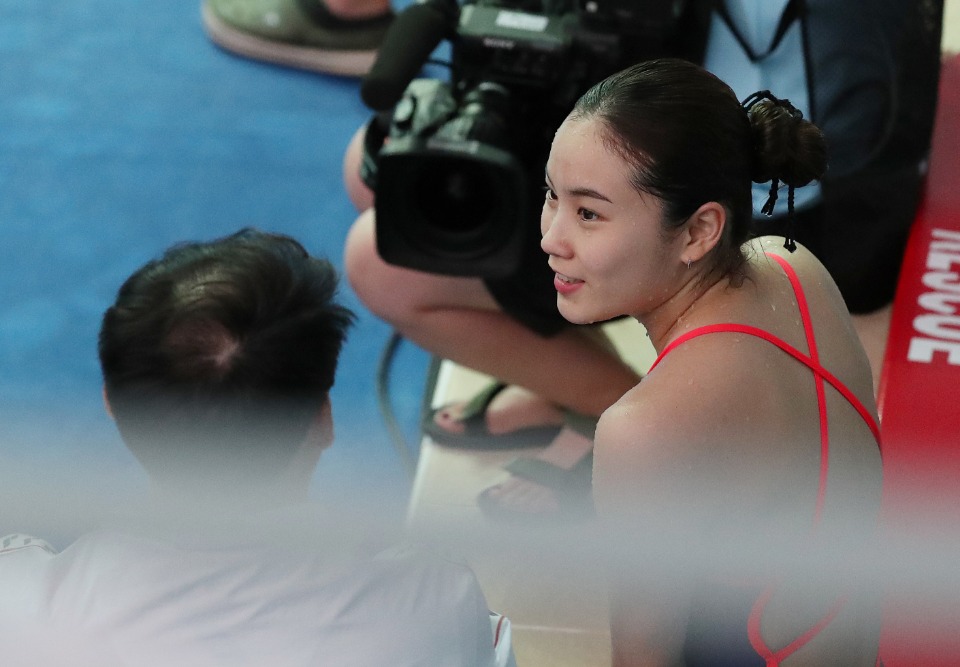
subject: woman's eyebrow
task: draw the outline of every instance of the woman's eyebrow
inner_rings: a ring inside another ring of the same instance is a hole
[[[588,197],[612,203],[612,201],[606,196],[590,188],[583,187],[579,188],[575,188],[564,191],[566,195],[572,196]],[[548,172],[545,170],[545,181],[551,189],[555,190],[554,186]]]
[[[590,188],[580,187],[582,188],[574,188],[566,191],[568,195],[572,196],[587,197],[596,199],[612,203],[610,199],[604,195]]]

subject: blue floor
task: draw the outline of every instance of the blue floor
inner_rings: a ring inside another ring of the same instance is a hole
[[[43,2],[0,0],[0,263],[0,502],[0,534],[16,529],[14,505],[75,503],[90,487],[106,498],[145,489],[145,478],[120,441],[102,407],[96,340],[100,317],[127,274],[175,241],[213,238],[250,225],[295,236],[313,253],[327,256],[341,267],[343,241],[355,214],[342,188],[341,158],[350,136],[370,115],[358,97],[359,81],[290,70],[233,57],[211,45],[201,27],[198,0],[47,0]],[[377,363],[391,330],[364,310],[344,282],[343,299],[360,315],[343,355],[340,376],[333,393],[338,441],[324,458],[314,486],[320,496],[368,489],[389,490],[401,508],[410,482],[378,410],[375,387]],[[391,397],[407,440],[416,441],[416,425],[430,357],[408,343],[401,346],[393,370]],[[24,499],[24,487],[38,498]]]

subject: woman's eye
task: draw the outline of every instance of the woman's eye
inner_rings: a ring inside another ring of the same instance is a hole
[[[545,195],[545,199],[549,201],[556,201],[556,195],[553,190],[549,186],[545,186],[544,189]]]
[[[585,221],[592,221],[598,219],[598,215],[594,212],[588,209],[580,208],[578,212],[579,216]]]

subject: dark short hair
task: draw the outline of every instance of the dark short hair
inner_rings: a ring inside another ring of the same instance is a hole
[[[219,471],[266,475],[290,462],[333,385],[338,357],[354,314],[335,301],[339,276],[327,260],[311,257],[298,242],[287,236],[247,229],[214,241],[177,244],[130,276],[120,288],[115,303],[104,314],[99,337],[99,352],[106,394],[122,438],[154,479]]]

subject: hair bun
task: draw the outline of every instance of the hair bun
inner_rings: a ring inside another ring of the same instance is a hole
[[[765,91],[751,96],[745,104],[750,123],[754,153],[754,166],[751,177],[754,182],[763,183],[776,179],[789,186],[801,187],[821,177],[826,168],[826,147],[822,132],[812,123],[804,119],[801,113],[787,100],[780,100]]]

